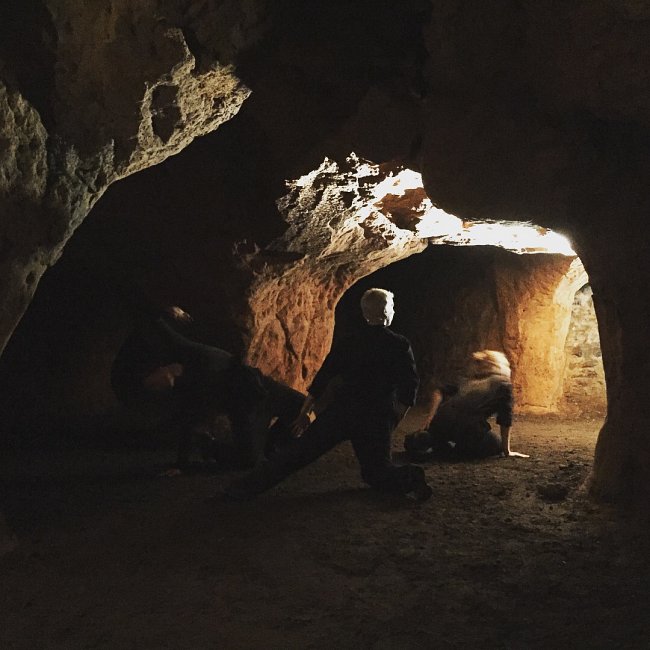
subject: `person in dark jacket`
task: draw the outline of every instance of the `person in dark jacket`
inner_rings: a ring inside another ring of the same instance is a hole
[[[452,459],[483,458],[498,455],[514,457],[528,457],[510,449],[510,436],[513,412],[513,399],[510,364],[504,354],[493,350],[482,350],[473,353],[469,361],[467,376],[458,388],[447,386],[439,390],[439,403],[427,430],[413,433],[405,437],[405,448],[410,458],[422,460],[427,456]],[[492,429],[488,420],[494,415],[500,429],[498,433]]]
[[[289,429],[303,405],[304,395],[242,363],[232,354],[219,348],[196,342],[179,333],[173,325],[191,320],[188,314],[178,307],[171,307],[161,314],[152,315],[152,310],[143,310],[137,326],[123,343],[112,365],[111,382],[115,394],[122,403],[137,410],[151,406],[165,410],[169,425],[178,431],[177,470],[187,466],[193,443],[197,438],[204,440],[204,452],[237,467],[252,467],[277,447],[293,439]],[[220,445],[202,433],[210,421],[220,414],[228,415],[232,430],[232,445]],[[273,418],[278,419],[269,427]]]
[[[294,425],[295,441],[256,467],[251,473],[232,482],[226,489],[226,495],[235,499],[250,498],[272,487],[291,474],[312,462],[341,442],[350,440],[360,465],[362,479],[373,488],[393,493],[408,494],[421,501],[429,498],[432,492],[425,479],[424,470],[416,465],[395,466],[391,461],[391,432],[415,400],[419,381],[410,344],[408,339],[388,329],[394,314],[393,294],[382,289],[370,289],[362,296],[361,307],[366,322],[361,331],[335,344],[312,382],[300,414]],[[311,422],[312,412],[316,419]]]

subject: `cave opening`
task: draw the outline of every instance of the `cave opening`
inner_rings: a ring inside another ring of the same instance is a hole
[[[87,429],[90,422],[104,437],[115,427],[129,426],[107,383],[112,359],[130,325],[118,288],[124,277],[134,278],[157,302],[178,302],[198,317],[197,336],[204,342],[245,354],[248,362],[277,379],[304,391],[327,352],[332,339],[355,323],[359,293],[371,286],[386,286],[397,295],[396,327],[411,339],[422,378],[421,407],[426,412],[432,384],[455,381],[469,352],[487,347],[504,351],[511,361],[517,410],[524,414],[601,415],[605,407],[604,382],[596,322],[586,271],[565,236],[529,223],[467,221],[434,207],[427,196],[419,173],[399,165],[375,165],[351,155],[344,164],[325,159],[322,165],[289,184],[289,193],[276,202],[283,224],[270,236],[256,236],[251,216],[242,222],[227,196],[219,219],[210,218],[214,188],[209,186],[193,196],[193,214],[182,208],[177,187],[169,185],[169,176],[180,169],[185,180],[213,154],[204,142],[187,150],[193,157],[181,156],[115,186],[72,239],[61,261],[44,278],[0,365],[6,386],[6,425],[19,436],[31,431]]]
[[[432,414],[432,393],[436,386],[457,382],[463,375],[466,360],[472,351],[488,348],[505,352],[513,367],[513,388],[515,396],[515,412],[524,416],[551,416],[602,421],[606,410],[605,383],[597,322],[590,285],[583,264],[564,239],[551,232],[548,241],[559,243],[556,251],[542,252],[533,245],[522,245],[530,231],[537,232],[533,226],[491,223],[477,225],[473,233],[486,232],[492,245],[483,245],[479,236],[458,238],[458,244],[440,244],[439,239],[431,240],[425,250],[378,270],[355,283],[342,297],[336,309],[335,337],[342,336],[358,325],[360,317],[357,306],[360,295],[371,286],[385,287],[395,293],[397,311],[393,325],[412,342],[422,382],[417,404],[398,428],[402,434],[427,426]]]

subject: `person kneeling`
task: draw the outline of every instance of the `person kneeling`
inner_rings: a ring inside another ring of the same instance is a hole
[[[503,353],[491,350],[482,350],[473,353],[470,358],[467,377],[458,388],[447,387],[437,390],[439,405],[427,429],[407,435],[405,439],[405,448],[410,459],[423,460],[428,457],[452,459],[475,459],[501,455],[507,457],[529,457],[510,449],[510,434],[512,423],[513,399],[510,364]],[[495,415],[501,432],[493,431],[487,419]]]
[[[361,298],[361,307],[366,323],[357,333],[336,343],[326,358],[309,389],[309,393],[294,427],[297,439],[260,464],[249,474],[231,483],[226,489],[226,495],[234,499],[247,499],[267,490],[294,472],[309,464],[344,440],[350,440],[360,465],[362,479],[372,487],[383,491],[413,496],[418,502],[428,499],[432,492],[425,479],[424,470],[416,465],[396,466],[391,461],[391,434],[398,422],[414,402],[419,381],[409,340],[388,328],[394,315],[393,293],[380,289],[369,289]],[[310,424],[309,412],[316,411],[316,420]]]

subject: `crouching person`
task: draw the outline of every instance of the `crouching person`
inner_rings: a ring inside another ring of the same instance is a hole
[[[391,434],[398,422],[414,402],[419,382],[411,347],[407,339],[389,329],[394,313],[393,293],[380,289],[370,289],[361,298],[361,307],[366,323],[360,331],[334,345],[312,383],[300,414],[294,425],[295,440],[259,465],[249,474],[231,483],[226,489],[226,495],[235,499],[247,499],[267,490],[294,472],[311,463],[343,441],[350,440],[361,468],[362,479],[373,488],[388,492],[411,495],[417,500],[426,500],[433,493],[426,482],[423,468],[413,465],[396,466],[391,461]],[[316,419],[311,423],[310,412],[315,412]]]
[[[257,369],[244,364],[227,351],[191,340],[177,331],[175,326],[191,320],[188,314],[178,307],[171,307],[160,313],[148,307],[141,310],[138,325],[123,343],[112,365],[111,382],[116,397],[127,407],[138,411],[152,406],[165,413],[168,426],[175,430],[178,441],[177,463],[167,474],[175,474],[188,466],[190,454],[195,443],[199,443],[204,459],[211,458],[239,468],[249,468],[293,438],[290,429],[302,406],[305,395],[266,376]],[[226,415],[231,423],[232,441],[230,445],[217,442],[205,432],[217,415]]]
[[[427,457],[454,459],[476,459],[499,455],[511,457],[528,457],[527,455],[512,451],[510,447],[510,433],[512,424],[513,400],[510,364],[503,353],[491,350],[483,350],[472,353],[468,366],[467,376],[457,388],[446,386],[442,389],[437,389],[439,405],[436,410],[427,430],[408,435],[405,439],[405,449],[411,459],[423,460]],[[499,433],[491,429],[488,419],[495,415]]]

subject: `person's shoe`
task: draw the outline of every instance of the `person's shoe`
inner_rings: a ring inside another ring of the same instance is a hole
[[[428,500],[432,496],[433,492],[432,488],[427,483],[425,473],[422,467],[417,466],[413,466],[413,488],[411,492],[413,499],[418,502],[423,502]]]

